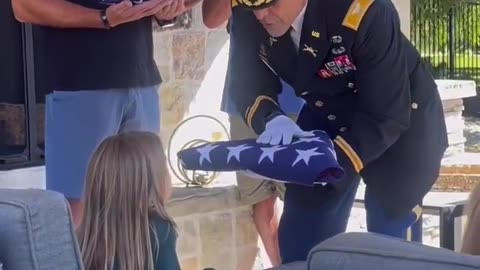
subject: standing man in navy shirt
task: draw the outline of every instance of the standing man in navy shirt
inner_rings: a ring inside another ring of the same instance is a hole
[[[106,137],[125,131],[140,130],[158,133],[160,126],[160,114],[158,89],[161,79],[153,54],[152,18],[156,19],[159,24],[170,23],[179,15],[194,6],[199,0],[188,2],[181,0],[150,0],[134,4],[130,1],[94,0],[12,0],[14,15],[20,22],[31,23],[35,26],[36,38],[37,65],[49,93],[46,98],[46,181],[47,189],[63,193],[70,203],[75,224],[80,224],[82,209],[82,196],[87,163],[96,146]]]

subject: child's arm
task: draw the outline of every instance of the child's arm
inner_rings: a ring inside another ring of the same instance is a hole
[[[231,14],[231,8],[232,0],[204,0],[202,4],[202,14],[204,25],[209,28],[215,28],[220,26],[227,21]]]
[[[173,226],[166,222],[156,226],[156,232],[158,240],[158,256],[155,262],[154,270],[181,270],[180,266],[176,252],[176,243],[177,237],[176,232]],[[153,253],[154,257],[157,254]],[[153,251],[156,252],[156,250]]]

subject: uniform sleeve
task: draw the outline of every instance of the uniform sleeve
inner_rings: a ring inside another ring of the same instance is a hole
[[[350,129],[335,138],[337,153],[343,153],[350,161],[355,171],[361,172],[364,167],[384,153],[409,128],[411,106],[410,84],[405,51],[405,43],[400,28],[400,21],[394,6],[388,1],[371,1],[372,3],[360,24],[352,51],[353,57],[357,70],[355,74],[357,91],[357,100],[354,109],[352,125]],[[349,20],[348,14],[344,21],[344,25],[355,20]],[[369,2],[367,1],[355,1],[359,2]]]
[[[258,134],[263,132],[267,121],[277,114],[283,114],[279,107],[277,97],[281,90],[281,85],[279,77],[271,70],[267,67],[260,54],[260,46],[262,41],[263,31],[263,27],[257,21],[252,12],[239,8],[233,8],[232,12],[230,32],[230,44],[231,48],[230,67],[230,82],[229,97],[235,105],[237,109],[249,127]]]

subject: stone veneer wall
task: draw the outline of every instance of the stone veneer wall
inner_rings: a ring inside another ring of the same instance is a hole
[[[160,70],[163,80],[160,91],[161,95],[160,99],[161,105],[161,119],[162,123],[161,134],[163,141],[167,142],[173,130],[189,113],[189,108],[191,104],[196,98],[208,71],[223,47],[228,41],[229,36],[224,27],[213,30],[209,30],[203,25],[200,6],[197,6],[192,12],[192,21],[190,26],[186,29],[181,29],[161,31],[157,28],[154,33],[155,59]],[[225,70],[217,75],[217,82],[223,86]],[[216,106],[215,110],[220,110],[219,104],[202,104],[205,106]],[[211,92],[212,96],[219,94]]]
[[[224,187],[223,188],[199,189],[191,189],[179,188],[175,189],[172,200],[168,206],[169,211],[177,223],[179,236],[177,246],[180,262],[183,270],[198,270],[210,267],[220,270],[244,270],[261,269],[258,253],[258,235],[251,214],[251,206],[240,203],[236,187]]]

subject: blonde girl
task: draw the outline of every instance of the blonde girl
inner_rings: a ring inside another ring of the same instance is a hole
[[[165,207],[166,202],[170,194],[171,183],[166,164],[166,160],[161,142],[157,135],[147,132],[130,132],[109,137],[100,144],[89,163],[85,191],[85,205],[82,222],[78,230],[79,242],[86,270],[176,270],[180,268],[175,250],[176,242],[176,235],[174,223],[167,213]]]

